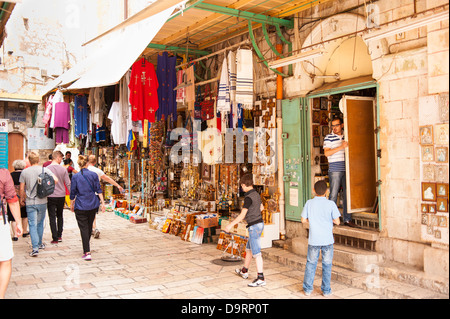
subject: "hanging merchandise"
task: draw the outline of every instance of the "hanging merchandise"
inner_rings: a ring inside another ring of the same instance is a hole
[[[54,125],[55,133],[55,142],[60,143],[69,144],[69,139],[70,119],[71,121],[70,114],[70,107],[69,103],[65,102],[59,102],[54,105],[55,113]]]
[[[203,98],[201,93],[201,89],[199,85],[196,90],[196,99],[194,105],[194,119],[197,120],[201,120],[202,118],[202,108],[201,103],[203,102]]]
[[[151,123],[155,122],[155,116],[159,106],[157,90],[159,85],[158,82],[153,64],[143,58],[133,64],[131,74],[129,85],[130,92],[129,101],[132,106],[131,116],[132,114],[132,121],[135,121],[147,119]]]
[[[156,113],[156,120],[161,121],[163,114],[167,120],[170,114],[175,121],[177,116],[176,92],[174,89],[177,85],[176,68],[175,70],[177,57],[175,56],[171,56],[169,57],[167,52],[163,52],[163,55],[158,55],[157,60],[157,68],[156,72],[159,84],[157,92],[158,92],[159,107]]]
[[[224,54],[224,56],[219,83],[219,87],[217,101],[217,111],[221,113],[222,117],[223,117],[230,112],[230,89],[227,58]]]
[[[54,129],[54,123],[55,115],[55,104],[59,102],[64,102],[64,97],[62,92],[58,89],[55,93],[52,100],[53,105],[52,110],[52,114],[50,120],[50,128]]]
[[[186,101],[188,105],[188,110],[194,110],[195,96],[195,87],[194,82],[195,84],[194,66],[192,64],[192,66],[185,70],[186,76],[186,85],[187,83],[186,90]]]
[[[75,121],[75,137],[79,138],[81,134],[82,135],[87,135],[88,131],[88,116],[87,103],[87,99],[85,95],[76,95],[75,98],[74,119]]]
[[[236,102],[241,103],[244,109],[253,109],[253,59],[252,50],[242,49],[238,49],[236,56],[236,79]]]
[[[184,105],[186,101],[186,89],[185,87],[181,87],[176,90],[176,102]],[[177,73],[177,86],[179,86],[183,84],[184,82],[185,70],[179,70]]]
[[[91,88],[89,94],[88,104],[91,108],[91,115],[92,123],[98,125],[102,125],[103,121],[103,117],[106,112],[105,94],[105,90],[101,87],[96,87],[98,88]]]
[[[127,139],[126,130],[127,126],[123,115],[122,108],[120,102],[113,102],[109,112],[108,117],[111,121],[111,133],[112,139],[114,144],[118,145],[126,143],[126,137]]]
[[[211,89],[208,83],[205,87],[205,96],[206,98],[206,94],[209,98],[210,99],[204,99],[201,103],[201,118],[203,121],[210,120],[214,118],[214,107],[215,101],[211,93]]]

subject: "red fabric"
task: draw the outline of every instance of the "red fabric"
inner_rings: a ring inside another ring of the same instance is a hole
[[[154,124],[156,111],[158,110],[159,106],[157,91],[159,85],[158,82],[155,70],[154,65],[143,58],[133,64],[131,74],[129,85],[130,92],[129,101],[132,107],[132,121],[137,121],[146,119]]]

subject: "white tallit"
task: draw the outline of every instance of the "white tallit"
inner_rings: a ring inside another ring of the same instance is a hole
[[[252,50],[244,49],[238,49],[236,56],[236,103],[240,103],[244,109],[253,109],[253,99],[254,95],[253,88],[253,59]]]

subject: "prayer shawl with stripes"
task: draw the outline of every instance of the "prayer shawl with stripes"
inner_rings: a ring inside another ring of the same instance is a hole
[[[236,56],[236,103],[242,104],[243,109],[253,109],[253,97],[254,96],[253,89],[253,61],[252,50],[242,49],[238,49]]]

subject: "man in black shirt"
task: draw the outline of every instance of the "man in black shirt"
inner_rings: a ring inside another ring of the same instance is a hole
[[[249,174],[245,174],[240,180],[241,187],[245,193],[245,197],[243,207],[239,216],[224,228],[228,233],[233,227],[244,219],[247,223],[249,238],[247,244],[244,265],[243,269],[236,269],[235,272],[244,279],[248,279],[248,270],[253,256],[255,258],[258,277],[251,283],[247,286],[254,287],[265,286],[266,284],[263,272],[263,261],[261,253],[261,248],[260,239],[264,228],[264,224],[261,213],[264,208],[261,202],[261,198],[260,196],[253,187],[253,176]]]

